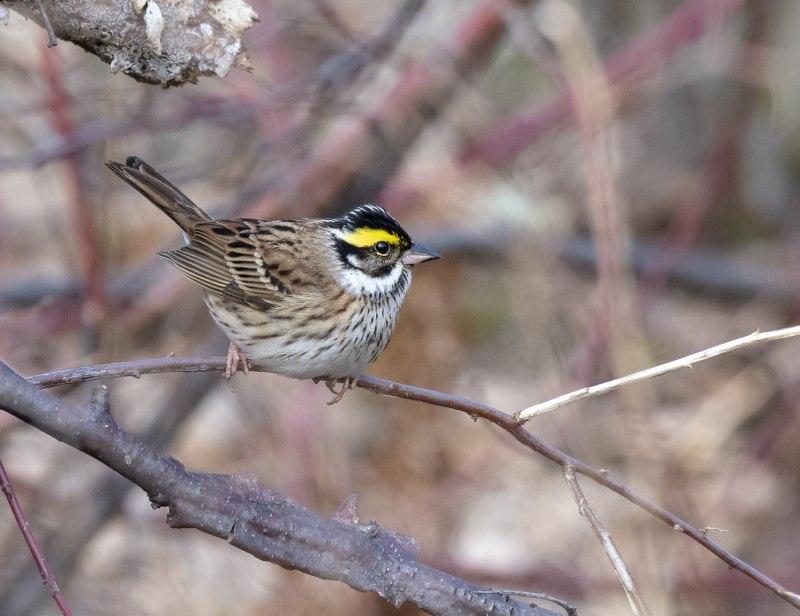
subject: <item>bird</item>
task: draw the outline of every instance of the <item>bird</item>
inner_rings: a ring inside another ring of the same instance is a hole
[[[184,276],[201,287],[209,313],[230,341],[224,373],[228,383],[240,366],[246,375],[251,361],[267,371],[292,378],[324,381],[335,397],[329,404],[336,403],[385,349],[396,326],[399,312],[411,282],[412,270],[417,264],[440,258],[439,254],[415,241],[385,209],[373,204],[360,205],[337,218],[266,220],[251,218],[213,219],[180,190],[139,157],[129,155],[124,164],[108,160],[107,167],[155,205],[184,232],[185,246],[157,254],[175,266]]]

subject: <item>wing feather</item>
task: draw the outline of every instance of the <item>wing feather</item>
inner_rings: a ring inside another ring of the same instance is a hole
[[[296,239],[293,228],[284,222],[267,223],[248,219],[234,220],[219,220],[200,223],[195,226],[193,237],[187,246],[159,254],[178,268],[185,276],[212,294],[238,302],[243,302],[255,308],[266,310],[297,292],[309,293],[317,287],[317,283],[310,283],[306,265],[299,262],[293,249]]]

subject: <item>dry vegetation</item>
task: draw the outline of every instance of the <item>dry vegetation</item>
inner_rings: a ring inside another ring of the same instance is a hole
[[[13,13],[0,38],[0,357],[24,376],[79,365],[161,356],[222,354],[227,346],[207,315],[198,291],[153,254],[180,241],[171,222],[107,171],[102,162],[139,154],[216,215],[295,216],[332,214],[364,202],[381,203],[445,258],[418,270],[392,343],[369,374],[480,400],[510,413],[562,393],[673,359],[745,334],[794,324],[800,303],[798,216],[800,3],[785,1],[542,1],[508,7],[493,23],[490,0],[429,2],[398,33],[391,30],[400,2],[252,2],[261,19],[245,36],[254,69],[169,90],[137,83],[66,42],[48,50],[45,31]],[[495,427],[460,413],[356,390],[330,409],[325,387],[265,374],[237,375],[232,393],[218,374],[155,375],[110,381],[112,412],[120,424],[193,469],[248,475],[326,517],[351,493],[359,494],[359,516],[418,540],[420,561],[477,583],[562,595],[586,615],[629,614],[628,602],[598,541],[580,515],[558,466],[528,451]],[[790,589],[800,590],[800,436],[798,340],[758,346],[539,417],[527,426],[538,437],[611,475],[702,529],[730,551]],[[0,456],[74,611],[85,615],[118,614],[391,614],[397,611],[379,597],[264,563],[200,532],[170,530],[142,493],[94,461],[0,412]],[[585,494],[611,534],[653,615],[794,614],[794,608],[684,536],[606,489],[583,480]],[[0,515],[0,615],[56,614],[9,514]],[[58,395],[84,403],[91,385],[57,389]]]

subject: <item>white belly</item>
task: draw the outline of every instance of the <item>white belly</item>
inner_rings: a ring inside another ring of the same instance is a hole
[[[383,297],[367,310],[343,315],[336,330],[318,327],[312,335],[303,335],[291,319],[271,318],[269,313],[261,313],[244,306],[236,323],[228,316],[219,316],[222,312],[217,305],[220,299],[210,294],[206,300],[217,323],[229,339],[237,345],[249,360],[264,367],[271,372],[298,379],[319,378],[341,378],[357,376],[363,373],[385,348],[395,327],[403,297],[391,299]]]

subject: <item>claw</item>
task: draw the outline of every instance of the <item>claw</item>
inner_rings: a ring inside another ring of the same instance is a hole
[[[240,364],[242,371],[245,375],[249,374],[249,364],[247,359],[243,354],[237,345],[231,342],[228,349],[226,360],[224,376],[228,383],[229,388],[232,390],[231,383],[230,383],[232,376],[238,371]]]
[[[330,392],[334,394],[334,398],[326,404],[329,406],[340,402],[347,390],[353,389],[359,377],[344,377],[346,378],[334,379],[329,379],[325,381],[326,386]],[[337,384],[341,384],[341,388],[337,392],[335,387]]]

